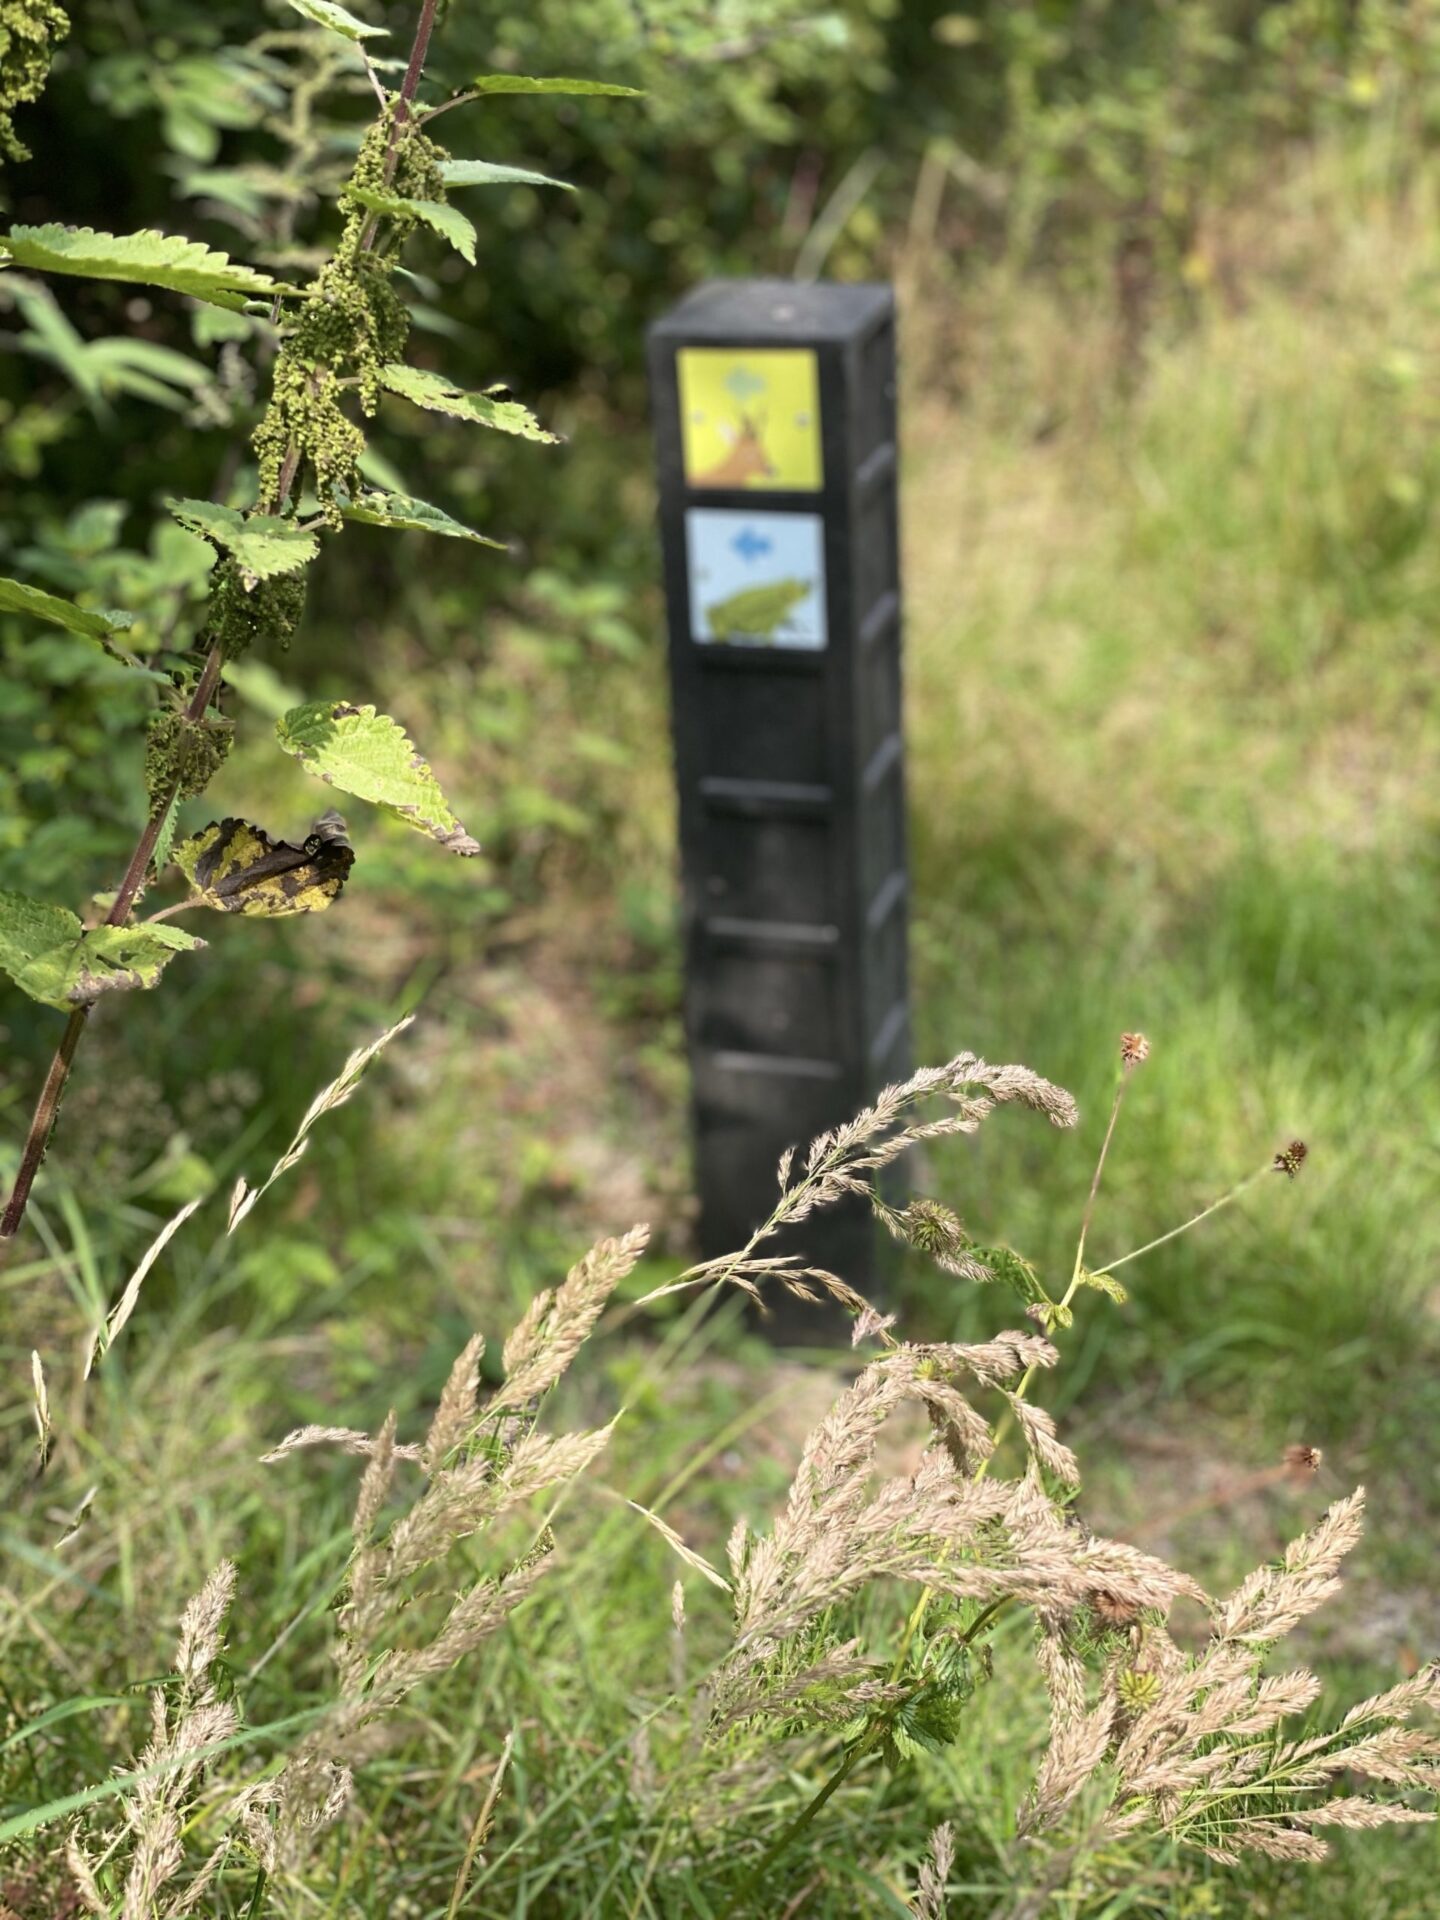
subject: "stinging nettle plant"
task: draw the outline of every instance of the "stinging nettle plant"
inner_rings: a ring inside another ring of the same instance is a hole
[[[16,579],[0,579],[0,610],[58,626],[164,684],[146,731],[146,822],[113,897],[100,896],[98,925],[56,902],[0,891],[0,967],[28,997],[69,1016],[37,1104],[0,1227],[0,1259],[19,1230],[92,1007],[114,993],[155,987],[171,961],[206,944],[171,920],[191,908],[269,918],[326,910],[340,895],[356,858],[343,816],[328,809],[298,845],[241,818],[225,817],[177,839],[177,809],[203,793],[229,754],[235,728],[222,709],[225,668],[255,646],[286,647],[304,612],[307,570],[346,521],[503,546],[426,502],[362,478],[367,422],[386,393],[452,419],[541,443],[557,439],[503,391],[467,392],[437,373],[405,363],[410,316],[396,273],[405,243],[417,234],[444,242],[474,264],[475,227],[449,200],[450,188],[508,183],[517,170],[451,156],[426,129],[448,109],[501,94],[635,94],[608,82],[491,73],[450,99],[427,104],[421,88],[438,0],[421,0],[408,61],[380,59],[367,46],[386,32],[330,0],[286,0],[306,22],[335,36],[368,77],[379,106],[337,200],[343,226],[329,257],[306,285],[294,285],[198,242],[150,230],[120,236],[82,227],[17,225],[0,238],[0,269],[144,285],[270,323],[275,347],[268,402],[250,443],[259,469],[255,497],[247,504],[184,498],[166,502],[174,521],[213,549],[208,596],[192,641],[160,675],[126,649],[127,612],[93,610]],[[278,746],[331,788],[380,808],[461,857],[479,852],[401,724],[372,706],[330,699],[296,706],[277,721]],[[40,92],[50,45],[67,23],[50,0],[7,0],[0,14],[6,80],[0,91],[0,143],[15,154],[8,109]],[[137,912],[149,889],[173,868],[187,885],[185,898],[145,917]]]

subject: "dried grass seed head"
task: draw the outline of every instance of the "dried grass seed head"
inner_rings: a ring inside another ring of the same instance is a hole
[[[1122,1033],[1120,1047],[1122,1064],[1125,1070],[1133,1070],[1148,1059],[1150,1051],[1150,1043],[1144,1033],[1134,1032]]]
[[[551,1387],[562,1376],[589,1335],[618,1283],[632,1271],[648,1243],[649,1227],[641,1223],[617,1239],[602,1239],[573,1267],[551,1300],[539,1295],[505,1345],[504,1358],[508,1377],[487,1405],[486,1414],[519,1409]]]
[[[1303,1483],[1317,1474],[1323,1461],[1323,1453],[1321,1449],[1298,1443],[1287,1445],[1282,1456],[1282,1464],[1289,1479]]]

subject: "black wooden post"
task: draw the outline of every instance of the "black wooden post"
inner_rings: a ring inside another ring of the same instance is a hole
[[[657,444],[683,878],[687,1039],[692,1073],[701,1252],[708,1257],[738,1247],[774,1204],[779,1153],[848,1117],[909,1065],[893,301],[889,287],[734,281],[703,284],[649,330],[649,368]],[[863,1287],[874,1284],[875,1230],[865,1211],[817,1214],[793,1231],[787,1248]]]

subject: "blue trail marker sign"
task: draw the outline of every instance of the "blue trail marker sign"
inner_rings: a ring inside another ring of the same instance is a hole
[[[779,1153],[846,1118],[909,1066],[893,299],[889,288],[736,280],[702,285],[649,330],[649,363],[658,457],[683,878],[687,1040],[692,1074],[701,1251],[708,1257],[741,1245],[774,1204]],[[863,1286],[872,1281],[876,1240],[867,1212],[815,1215],[791,1232],[786,1248]]]

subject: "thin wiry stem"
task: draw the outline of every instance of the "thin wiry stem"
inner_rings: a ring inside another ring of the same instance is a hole
[[[417,116],[417,124],[423,125],[456,107],[468,104],[483,97],[483,90],[473,90],[459,95]]]
[[[1173,1229],[1119,1258],[1093,1270],[1098,1275],[1108,1275],[1137,1258],[1173,1240],[1233,1202],[1268,1173],[1274,1171],[1273,1162],[1269,1161],[1228,1190],[1212,1203]]]
[[[495,1807],[511,1757],[515,1736],[513,1729],[507,1734],[486,1795],[471,1830],[464,1855],[454,1883],[446,1914],[446,1920],[456,1920],[476,1856],[489,1834]]]
[[[735,1900],[726,1910],[723,1920],[738,1911],[740,1904],[762,1879],[767,1870],[782,1856],[792,1843],[811,1823],[876,1742],[868,1736],[849,1750],[840,1764],[804,1808],[765,1852],[746,1878]]]
[[[1082,1217],[1070,1283],[1059,1305],[1061,1315],[1068,1308],[1080,1284],[1085,1244],[1100,1186],[1103,1172],[1131,1071],[1129,1065],[1123,1065]],[[920,1593],[908,1619],[890,1675],[892,1684],[898,1679],[933,1596],[934,1588],[925,1586]],[[1033,1364],[1024,1373],[1015,1391],[1015,1397],[1022,1400],[1027,1394],[1037,1370]],[[1008,1405],[996,1428],[996,1447],[1015,1418]],[[1003,1604],[1003,1599],[987,1608],[966,1637],[967,1644],[976,1630]],[[993,1454],[976,1469],[975,1480],[986,1477]]]
[[[1083,1259],[1086,1241],[1100,1187],[1104,1168],[1131,1073],[1130,1067],[1126,1064],[1122,1069],[1082,1217],[1070,1282],[1059,1304],[1057,1319],[1062,1318],[1079,1288],[1084,1270]],[[1025,1399],[1037,1369],[1032,1365],[1024,1374],[1016,1390],[1016,1399]],[[997,1428],[997,1444],[1013,1418],[1008,1409]]]
[[[1128,1070],[1122,1067],[1111,1109],[1109,1120],[1083,1212],[1070,1288],[1065,1300],[1072,1297],[1083,1268],[1084,1249],[1095,1206],[1108,1153],[1130,1075]]]

